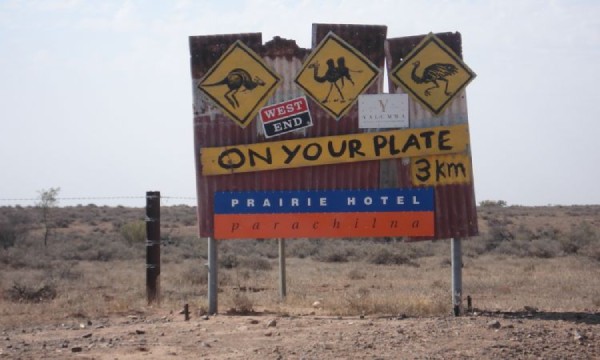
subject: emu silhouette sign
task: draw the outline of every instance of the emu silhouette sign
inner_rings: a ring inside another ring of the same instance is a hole
[[[391,71],[392,80],[410,94],[414,98],[424,106],[435,114],[440,114],[470,81],[474,79],[476,75],[453,51],[434,35],[430,34]]]
[[[330,32],[310,55],[294,81],[315,101],[319,104],[330,114],[338,120],[347,112],[356,101],[359,95],[363,93],[373,82],[379,74],[379,69],[362,54],[336,35]]]
[[[259,56],[241,42],[237,41],[228,49],[200,81],[198,88],[208,96],[227,115],[242,127],[246,127],[252,120],[259,110],[266,102],[275,90],[281,78],[267,66]]]

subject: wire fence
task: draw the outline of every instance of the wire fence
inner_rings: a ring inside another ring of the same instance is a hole
[[[120,201],[125,201],[129,204],[134,203],[141,202],[146,199],[146,195],[140,196],[92,196],[70,197],[57,197],[56,199],[59,204],[62,202],[74,202],[78,201],[93,202],[114,203]],[[160,198],[163,205],[174,204],[178,202],[182,204],[196,205],[197,201],[197,197],[185,196],[164,196],[162,194]],[[21,205],[34,205],[40,201],[40,197],[34,198],[16,198],[0,198],[0,206]]]

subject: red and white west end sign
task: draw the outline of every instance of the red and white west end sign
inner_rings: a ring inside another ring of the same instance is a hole
[[[260,110],[260,114],[266,138],[269,138],[312,126],[312,119],[310,114],[306,97],[299,97],[285,102],[265,107]]]

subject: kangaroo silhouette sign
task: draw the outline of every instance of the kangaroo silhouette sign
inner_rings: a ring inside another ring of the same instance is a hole
[[[231,118],[242,127],[246,127],[274,92],[281,78],[267,66],[259,56],[241,42],[237,41],[225,52],[199,83],[198,88],[205,94]]]
[[[309,96],[331,115],[339,120],[351,107],[356,101],[359,95],[363,93],[373,82],[379,74],[379,69],[362,54],[331,31],[321,42],[306,60],[295,81]]]
[[[455,97],[476,75],[453,51],[434,35],[430,33],[424,40],[395,67],[391,73],[392,80],[410,94],[420,103],[435,114],[440,114],[450,103]]]

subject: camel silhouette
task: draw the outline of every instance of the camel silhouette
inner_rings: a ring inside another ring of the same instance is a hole
[[[414,66],[411,75],[412,80],[418,84],[434,83],[434,86],[430,87],[425,90],[425,96],[429,96],[432,90],[440,87],[438,81],[444,81],[445,83],[444,93],[448,96],[452,94],[448,90],[449,81],[445,78],[455,74],[459,71],[456,66],[452,64],[435,63],[426,67],[425,68],[421,77],[417,76],[416,71],[420,65],[420,61],[415,61],[412,65]]]
[[[344,79],[346,79],[350,81],[352,85],[356,85],[355,84],[351,77],[351,72],[362,73],[362,71],[360,70],[352,70],[347,67],[345,63],[345,58],[340,56],[337,60],[337,71],[341,79],[342,83],[342,89],[344,86]]]
[[[217,82],[209,84],[204,84],[201,86],[217,86],[226,85],[229,89],[224,95],[225,98],[233,108],[239,107],[239,103],[235,95],[243,86],[246,92],[254,89],[258,86],[263,86],[266,84],[256,75],[253,80],[251,76],[246,70],[239,68],[235,68],[229,72],[227,76],[221,80]]]
[[[340,72],[336,67],[333,59],[330,58],[326,61],[327,65],[327,70],[323,76],[319,76],[318,72],[320,65],[318,61],[315,61],[307,67],[313,69],[313,76],[314,80],[320,83],[329,82],[330,84],[329,90],[325,99],[321,101],[324,104],[328,102],[328,101],[334,86],[341,98],[340,102],[345,102],[345,99],[337,81],[344,76]]]

